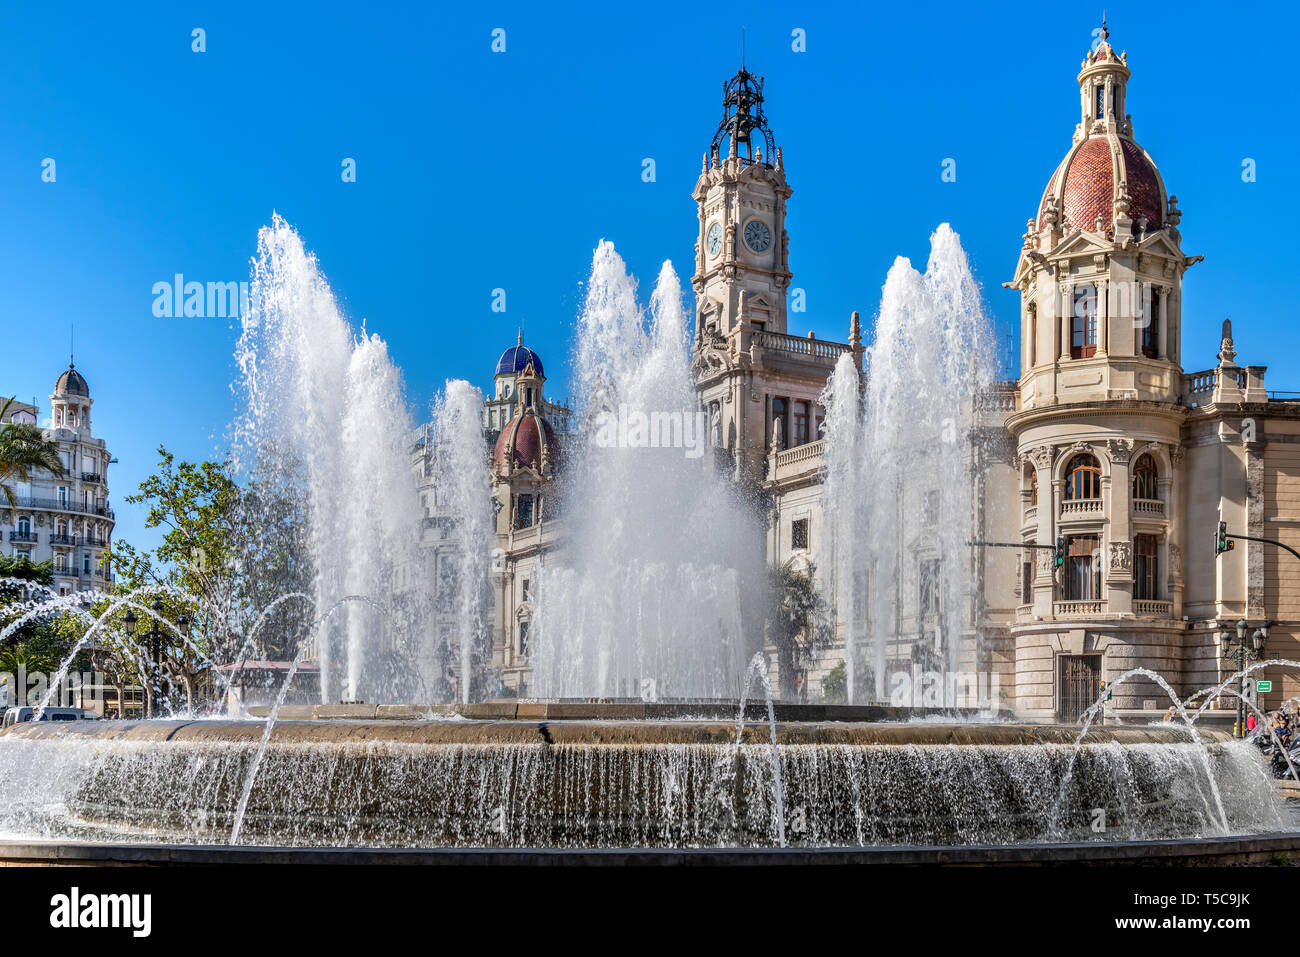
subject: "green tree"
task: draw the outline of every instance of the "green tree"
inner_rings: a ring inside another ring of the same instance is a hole
[[[0,493],[5,500],[11,516],[15,516],[18,503],[14,483],[29,482],[33,474],[43,470],[51,472],[55,477],[61,477],[65,473],[56,443],[46,440],[41,429],[35,424],[0,421]],[[0,420],[3,419],[14,401],[13,397],[0,404]]]
[[[798,696],[797,675],[833,637],[833,622],[829,606],[817,589],[812,568],[803,573],[784,566],[771,572],[770,587],[772,598],[765,630],[769,641],[775,648],[777,655],[780,697],[786,700],[796,700]]]
[[[141,482],[138,492],[126,498],[127,503],[147,506],[145,527],[166,529],[155,551],[139,551],[122,539],[115,540],[104,559],[114,572],[116,595],[132,595],[135,603],[148,609],[158,602],[160,622],[147,612],[133,610],[135,634],[130,640],[118,640],[127,647],[103,649],[96,659],[126,680],[139,674],[150,713],[156,713],[153,666],[139,663],[139,657],[150,658],[151,632],[158,631],[162,678],[181,687],[188,704],[198,703],[210,676],[211,664],[239,643],[233,624],[234,587],[231,578],[239,491],[224,462],[180,462],[164,447],[160,447],[158,471]],[[127,632],[126,608],[113,617],[120,634]],[[141,595],[134,594],[149,586],[154,586]]]
[[[240,487],[241,497],[235,517],[235,599],[250,627],[280,597],[297,593],[311,595],[314,591],[314,570],[309,539],[309,499],[298,460],[274,447],[263,448],[255,470]],[[257,631],[255,653],[262,658],[292,660],[314,617],[310,603],[300,600],[287,600],[272,608]]]
[[[54,579],[51,560],[35,564],[26,558],[0,556],[0,579],[8,579],[31,583],[24,586],[11,581],[0,582],[0,631],[29,609],[23,599],[48,597]],[[27,622],[0,642],[0,654],[11,652],[21,658],[25,656],[33,659],[62,661],[70,646],[54,625],[65,615],[51,615]],[[27,664],[28,671],[46,670]],[[0,671],[13,670],[0,664]]]
[[[146,607],[158,600],[162,617],[178,627],[188,640],[137,611],[135,645],[147,646],[149,629],[163,627],[162,664],[166,677],[183,689],[188,702],[197,702],[213,683],[212,662],[232,662],[244,651],[252,657],[292,658],[314,615],[309,603],[289,600],[275,607],[257,631],[256,648],[244,648],[261,613],[279,597],[294,592],[310,592],[313,573],[306,536],[306,496],[300,493],[295,463],[267,449],[242,488],[233,478],[229,461],[186,463],[160,446],[158,468],[126,502],[147,506],[146,527],[165,529],[160,545],[153,551],[139,551],[119,538],[106,556],[115,574],[118,595],[130,594],[148,586],[156,586],[136,601]],[[103,664],[130,676],[134,649],[125,654],[107,654]],[[144,687],[152,709],[150,669],[146,668]]]
[[[825,675],[822,682],[823,699],[828,703],[841,704],[846,703],[847,697],[847,674],[845,662],[840,662]]]

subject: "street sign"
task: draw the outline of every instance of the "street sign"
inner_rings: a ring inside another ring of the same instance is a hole
[[[1272,683],[1271,680],[1259,680],[1257,683],[1257,690],[1262,693],[1271,692]]]

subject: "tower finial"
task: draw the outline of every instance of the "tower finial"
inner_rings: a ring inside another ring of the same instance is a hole
[[[742,24],[742,71],[745,67],[745,35],[746,29]]]
[[[1107,18],[1105,9],[1103,9],[1103,14],[1101,32],[1101,38],[1107,41],[1108,37]]]
[[[70,324],[70,368],[75,368],[75,324]]]
[[[522,347],[523,343],[523,326],[522,321],[518,330],[517,347]]]

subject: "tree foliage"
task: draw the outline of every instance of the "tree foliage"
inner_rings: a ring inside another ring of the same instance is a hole
[[[805,573],[783,565],[771,572],[770,591],[772,596],[766,629],[768,640],[776,649],[781,698],[794,701],[799,695],[797,676],[833,637],[833,618],[829,605],[816,587],[814,570],[810,567]]]
[[[30,423],[0,422],[0,493],[13,516],[18,504],[14,483],[30,481],[33,473],[45,470],[57,477],[64,475],[64,469],[57,444],[46,439],[40,427]],[[14,401],[13,397],[0,403],[0,420],[6,414]]]

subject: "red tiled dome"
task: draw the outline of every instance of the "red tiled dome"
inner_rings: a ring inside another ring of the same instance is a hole
[[[501,431],[495,447],[494,460],[498,469],[504,470],[508,461],[511,468],[529,467],[540,473],[554,469],[558,462],[559,446],[553,429],[547,421],[530,409],[521,414],[516,414]]]
[[[1125,183],[1129,197],[1129,218],[1136,222],[1140,216],[1146,216],[1148,233],[1163,226],[1164,193],[1163,184],[1156,166],[1143,149],[1131,140],[1111,134],[1101,134],[1085,139],[1068,154],[1049,182],[1040,205],[1037,228],[1042,229],[1049,198],[1055,197],[1062,224],[1068,233],[1078,229],[1095,232],[1100,218],[1103,232],[1111,234],[1114,227],[1114,204],[1119,183]],[[1115,168],[1118,155],[1118,174]]]

